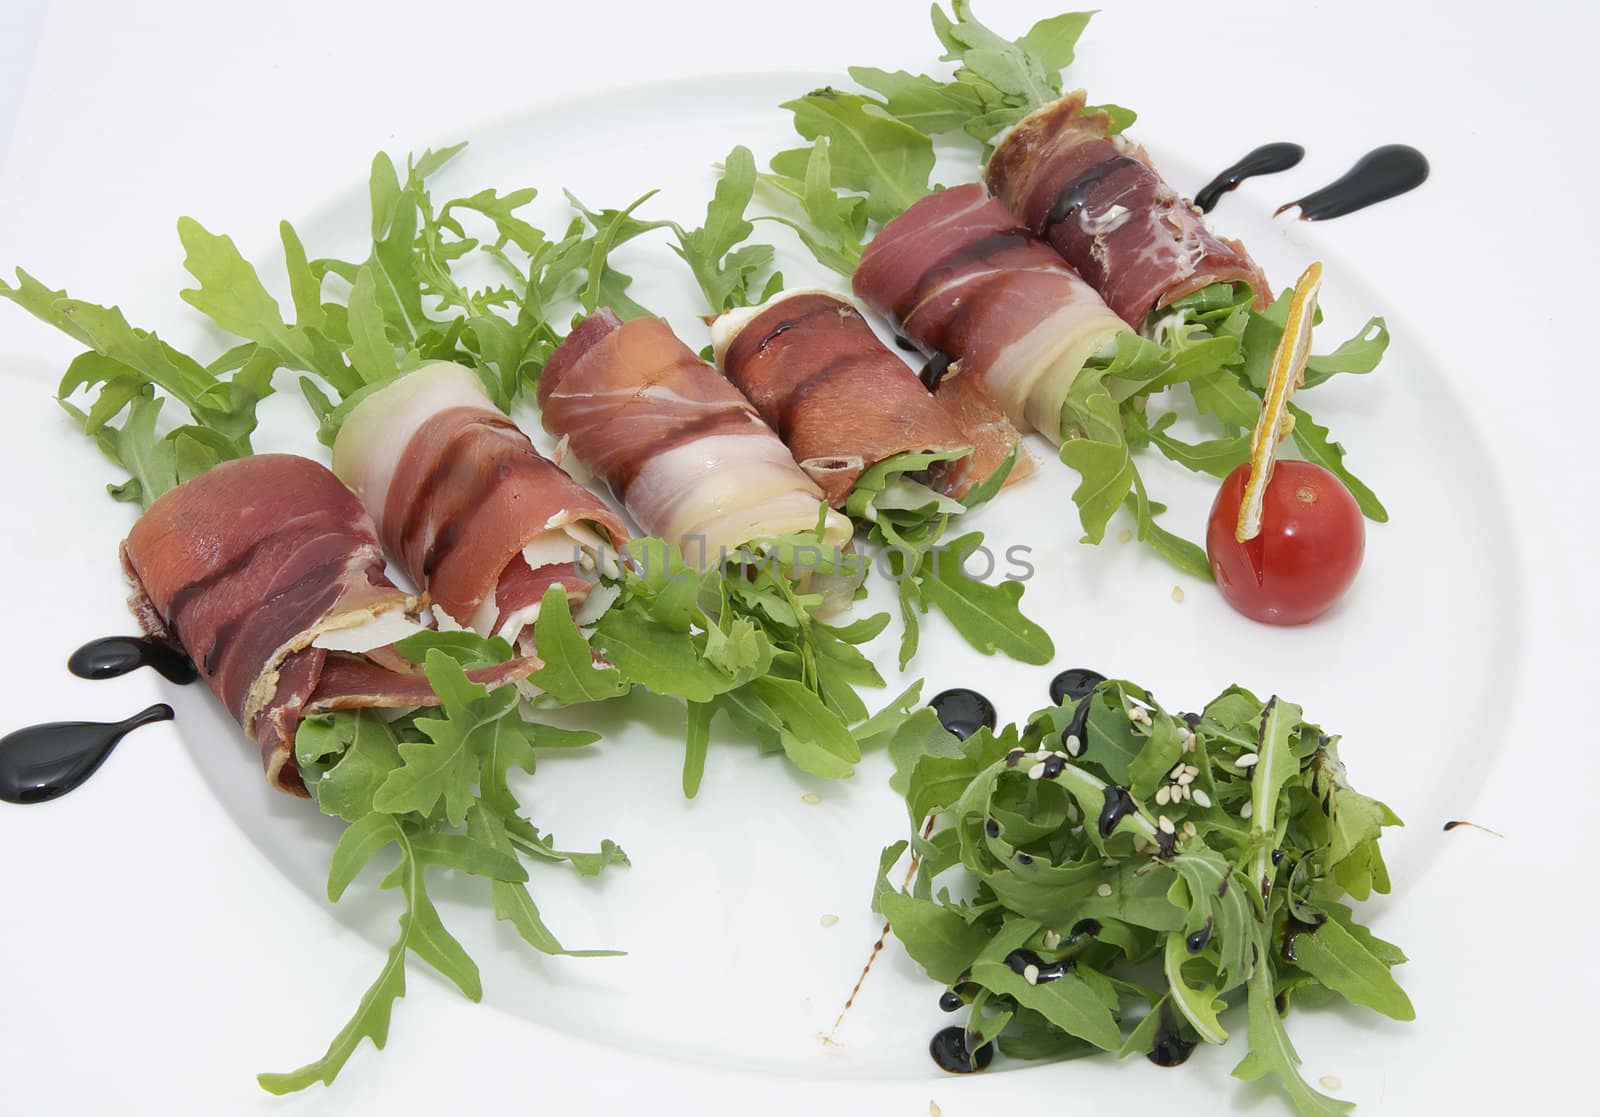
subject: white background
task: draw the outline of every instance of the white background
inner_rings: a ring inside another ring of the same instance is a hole
[[[1329,180],[1376,142],[1409,141],[1429,152],[1435,177],[1402,221],[1355,217],[1340,223],[1338,249],[1418,325],[1496,447],[1528,584],[1496,587],[1526,615],[1525,660],[1507,664],[1512,731],[1474,816],[1508,831],[1506,842],[1468,833],[1405,899],[1435,917],[1436,942],[1408,940],[1407,983],[1457,993],[1424,1023],[1456,1073],[1450,1112],[1600,1111],[1588,1087],[1594,1004],[1592,854],[1596,584],[1591,416],[1596,405],[1594,337],[1594,13],[1584,4],[1109,3],[1084,42],[1080,75],[1102,98],[1136,105],[1143,135],[1217,165],[1266,139],[1293,138],[1310,147],[1303,185]],[[310,212],[363,179],[371,153],[439,143],[540,100],[655,78],[722,72],[928,66],[931,40],[923,3],[821,0],[800,4],[650,3],[87,3],[7,3],[0,17],[0,265],[22,265],[185,339],[174,217],[184,211],[235,234],[247,256],[267,254],[278,217]],[[904,1090],[859,1083],[814,1091],[757,1077],[708,1080],[691,1070],[631,1060],[612,1068],[591,1049],[512,1025],[417,976],[382,1057],[364,1048],[334,1091],[275,1101],[255,1092],[253,1073],[306,1055],[348,1011],[374,964],[373,949],[272,871],[214,800],[184,752],[141,737],[142,761],[46,810],[0,810],[0,1113],[476,1112],[494,1105],[557,1112],[842,1112],[923,1114],[931,1092],[951,1114],[991,1111],[1001,1078]],[[0,410],[16,430],[0,459],[12,550],[0,558],[13,625],[1,657],[9,725],[48,716],[121,717],[152,688],[144,679],[70,690],[49,710],[36,709],[89,617],[117,615],[121,588],[104,570],[126,521],[106,511],[83,476],[68,483],[30,471],[29,438],[72,436],[46,402],[70,343],[0,307]],[[1430,1113],[1442,1094],[1408,1088],[1403,1069],[1361,1112]],[[1054,6],[990,0],[979,14],[1013,32]],[[297,964],[309,954],[352,975],[345,988],[294,981]],[[1282,1112],[1257,1094],[1243,1094],[1250,1112]],[[1450,564],[1447,550],[1409,560]],[[24,89],[12,128],[9,94]],[[629,188],[653,184],[643,165]]]

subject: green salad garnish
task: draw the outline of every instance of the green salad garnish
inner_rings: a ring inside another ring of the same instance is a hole
[[[932,710],[917,711],[894,734],[895,787],[906,799],[918,868],[904,891],[890,883],[890,871],[908,850],[904,840],[884,850],[874,902],[910,955],[966,1008],[964,1035],[970,1057],[993,1041],[1004,1054],[1031,1059],[1093,1053],[1144,1054],[1165,1065],[1181,1062],[1196,1042],[1225,1043],[1224,1009],[1244,1002],[1247,1052],[1233,1073],[1246,1080],[1273,1074],[1303,1117],[1346,1112],[1350,1107],[1307,1084],[1282,1020],[1290,1005],[1338,997],[1401,1021],[1414,1018],[1413,1006],[1390,972],[1406,956],[1359,924],[1349,903],[1390,889],[1379,840],[1383,828],[1401,824],[1392,810],[1350,787],[1333,738],[1289,702],[1231,687],[1196,715],[1174,715],[1132,682],[1106,681],[997,732],[984,727],[963,741],[943,730]],[[929,815],[938,820],[929,837],[920,834]]]

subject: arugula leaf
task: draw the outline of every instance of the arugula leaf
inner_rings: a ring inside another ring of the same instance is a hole
[[[927,193],[935,159],[931,142],[925,134],[883,112],[881,106],[865,97],[824,87],[780,106],[794,113],[796,129],[808,142],[827,137],[833,185],[864,193],[867,219],[884,223]],[[812,149],[803,148],[781,153],[772,160],[773,169],[783,176],[803,180]]]
[[[748,148],[737,146],[724,159],[722,173],[707,208],[704,226],[690,231],[673,223],[677,241],[673,250],[690,267],[712,314],[757,303],[782,286],[782,274],[773,272],[764,283],[759,277],[769,271],[773,258],[772,246],[752,244],[739,247],[755,229],[745,214],[755,192],[758,177],[754,158]]]

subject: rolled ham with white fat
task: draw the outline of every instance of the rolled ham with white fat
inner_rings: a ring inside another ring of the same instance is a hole
[[[948,495],[957,496],[984,479],[1009,455],[1018,438],[992,426],[978,428],[986,443],[980,456],[973,438],[898,356],[885,345],[850,301],[825,291],[794,291],[776,296],[763,305],[726,312],[712,325],[713,347],[718,367],[783,439],[802,468],[818,483],[831,505],[841,509],[862,472],[897,455],[928,452],[961,456],[934,463],[924,481]],[[978,457],[986,468],[973,468]]]
[[[573,454],[606,482],[645,532],[680,547],[688,561],[707,565],[747,543],[816,530],[825,498],[817,483],[798,467],[789,450],[738,390],[685,346],[660,318],[638,318],[625,323],[607,309],[589,315],[553,353],[541,376],[538,396],[545,430],[568,441]],[[849,520],[830,508],[822,518],[824,547],[843,547],[853,534]]]
[[[360,402],[345,419],[333,447],[333,470],[364,502],[390,555],[428,595],[439,624],[502,637],[531,652],[532,625],[547,589],[559,583],[580,620],[587,619],[584,605],[601,573],[613,568],[628,532],[615,512],[534,447],[524,432],[495,407],[473,371],[455,363],[437,362],[418,368]]]
[[[1104,112],[1086,110],[1081,89],[1035,110],[1010,130],[997,146],[984,171],[988,188],[1026,227],[1042,237],[1096,289],[1115,312],[1134,328],[1141,328],[1151,312],[1215,282],[1243,283],[1249,286],[1259,307],[1271,300],[1265,276],[1240,243],[1212,235],[1199,212],[1164,181],[1143,149],[1120,135],[1109,135],[1110,119]]]
[[[935,392],[958,391],[974,407],[978,383],[1017,428],[1037,430],[1055,443],[1062,441],[1062,409],[1073,383],[1090,359],[1114,349],[1117,337],[1130,329],[1051,247],[1027,231],[979,183],[939,190],[921,199],[886,225],[866,248],[853,276],[854,293],[920,348],[950,363]]]
[[[371,708],[407,709],[438,703],[421,671],[389,646],[422,628],[413,618],[418,602],[387,579],[382,551],[371,520],[357,498],[324,466],[293,455],[259,455],[221,464],[160,496],[135,524],[121,548],[122,563],[134,590],[129,604],[147,633],[182,649],[230,713],[258,743],[268,781],[283,792],[306,795],[293,753],[294,736],[304,715],[331,710]],[[525,658],[468,673],[476,681],[494,687],[523,678],[538,667],[537,659]]]

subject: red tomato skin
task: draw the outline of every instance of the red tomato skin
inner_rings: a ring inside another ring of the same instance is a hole
[[[1336,477],[1316,464],[1292,460],[1278,460],[1265,492],[1261,534],[1242,544],[1234,536],[1250,465],[1241,465],[1223,481],[1208,520],[1207,552],[1218,589],[1233,608],[1253,620],[1274,625],[1296,625],[1310,622],[1328,611],[1350,587],[1360,569],[1365,547],[1365,520],[1352,495]]]

